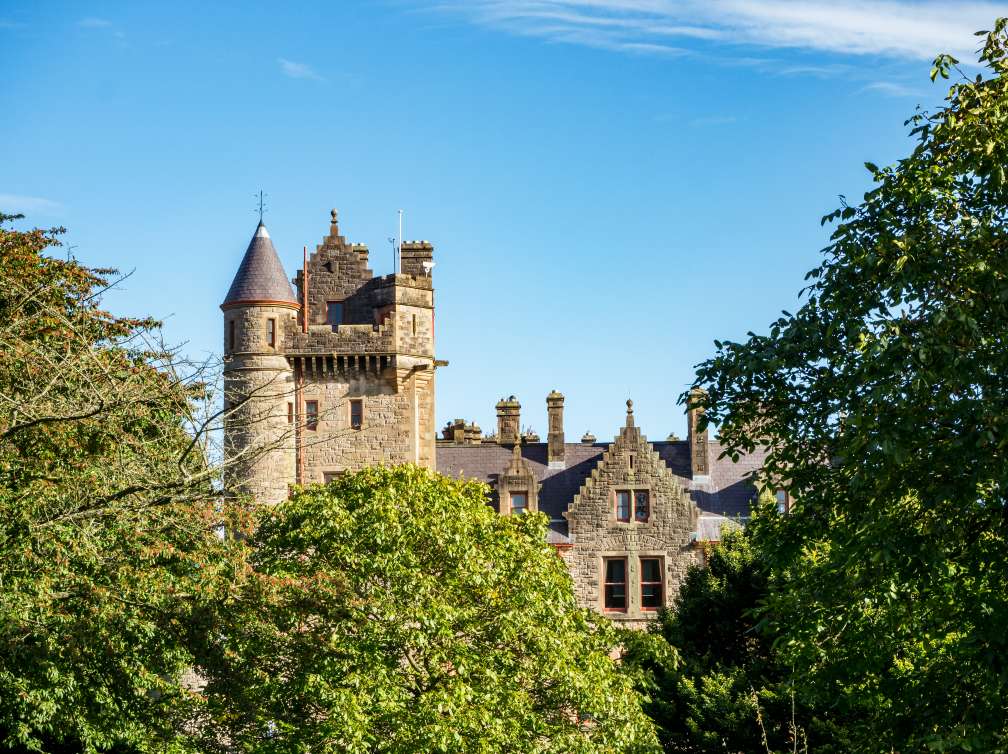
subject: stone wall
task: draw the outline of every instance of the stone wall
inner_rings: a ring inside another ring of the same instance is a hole
[[[273,505],[287,498],[289,486],[295,482],[295,440],[293,428],[288,419],[288,404],[294,401],[295,388],[292,371],[283,353],[283,323],[294,319],[297,313],[285,307],[241,306],[224,311],[225,364],[224,368],[225,416],[224,448],[226,464],[225,481],[231,488],[251,495],[260,502]],[[275,345],[270,347],[267,337],[267,322],[270,318],[276,320]],[[234,333],[234,349],[231,342],[232,326]]]
[[[560,552],[571,572],[577,597],[582,606],[602,612],[615,621],[628,626],[641,627],[654,618],[656,612],[642,609],[640,597],[640,557],[658,557],[663,563],[663,604],[671,604],[690,564],[699,562],[700,555],[691,542],[697,525],[698,509],[662,460],[634,425],[631,409],[628,413],[628,421],[577,494],[566,515],[572,544]],[[625,613],[603,610],[603,568],[606,557],[626,557],[628,570],[627,587],[628,603]],[[616,521],[616,490],[645,490],[649,493],[650,515],[646,522],[634,522],[632,512],[630,522]]]

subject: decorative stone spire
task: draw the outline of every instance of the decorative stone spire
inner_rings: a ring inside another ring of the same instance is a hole
[[[240,305],[286,305],[297,309],[299,305],[264,223],[260,221],[247,249],[221,308],[225,309]]]
[[[627,427],[634,427],[633,406],[633,402],[631,398],[626,401],[627,411],[627,417],[625,425]]]

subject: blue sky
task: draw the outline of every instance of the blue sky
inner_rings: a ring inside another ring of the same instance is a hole
[[[652,440],[686,429],[677,397],[692,379],[693,365],[713,354],[713,339],[738,339],[765,328],[781,309],[794,309],[805,272],[816,264],[829,232],[818,223],[844,193],[855,200],[869,185],[863,162],[890,163],[911,150],[903,123],[918,103],[932,108],[945,90],[928,82],[929,61],[941,50],[972,59],[973,32],[1008,12],[1004,3],[735,0],[508,0],[261,3],[52,3],[7,1],[0,6],[0,209],[28,214],[26,224],[65,225],[74,254],[85,263],[135,271],[106,302],[116,312],[164,317],[167,336],[196,355],[221,348],[220,304],[257,221],[252,194],[267,191],[266,222],[289,274],[327,230],[329,208],[338,207],[344,234],[369,245],[375,274],[390,273],[397,208],[406,209],[406,236],[435,243],[438,356],[452,363],[438,373],[438,424],[463,416],[492,431],[496,399],[514,393],[523,401],[523,424],[545,432],[545,396],[553,387],[565,393],[568,440],[588,431],[609,440],[623,421],[626,397],[634,398],[637,420]]]

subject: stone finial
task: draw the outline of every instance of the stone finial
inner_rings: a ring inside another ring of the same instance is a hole
[[[596,443],[597,438],[587,430],[581,439],[581,443],[585,445],[592,445]]]
[[[331,215],[331,222],[334,224],[338,222],[338,211],[336,208],[332,208],[330,213]]]
[[[626,401],[627,411],[626,427],[634,427],[633,406],[633,402],[631,398]]]

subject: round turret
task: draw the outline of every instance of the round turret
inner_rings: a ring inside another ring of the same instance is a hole
[[[299,305],[265,226],[260,221],[221,308],[224,314],[225,483],[229,491],[250,494],[260,503],[275,504],[285,499],[296,477],[295,433],[298,417],[296,388],[292,371],[284,353],[284,332],[295,327]]]

